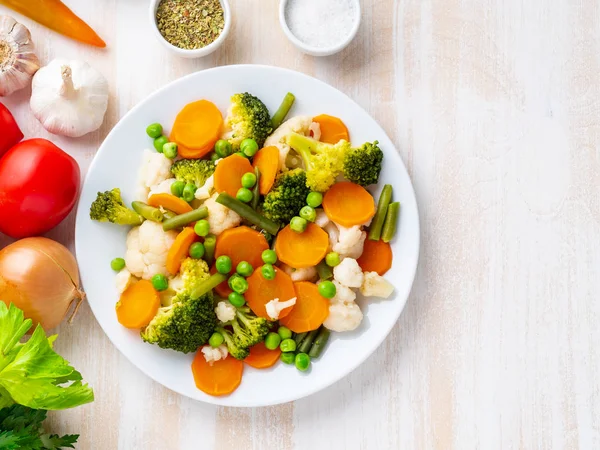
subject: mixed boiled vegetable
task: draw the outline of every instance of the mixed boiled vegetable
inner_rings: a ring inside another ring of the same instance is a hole
[[[296,98],[289,92],[272,117],[262,100],[248,93],[233,94],[225,119],[215,105],[207,100],[194,101],[180,110],[168,135],[159,123],[150,124],[146,130],[155,150],[145,150],[135,199],[129,208],[117,187],[99,193],[89,212],[93,220],[132,227],[128,234],[126,253],[110,261],[121,297],[116,305],[116,318],[123,326],[139,331],[144,342],[184,353],[196,352],[191,368],[198,388],[210,395],[227,395],[241,384],[245,364],[259,370],[271,367],[280,360],[306,372],[314,360],[320,358],[332,333],[356,330],[364,317],[356,301],[357,290],[365,297],[389,298],[394,287],[382,277],[392,266],[391,242],[397,227],[400,203],[394,202],[391,184],[384,186],[377,203],[368,188],[377,184],[384,157],[377,141],[351,145],[348,129],[341,119],[328,115],[287,117]]]

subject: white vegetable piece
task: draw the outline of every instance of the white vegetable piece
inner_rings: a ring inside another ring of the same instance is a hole
[[[294,297],[284,302],[280,302],[278,298],[276,298],[268,302],[265,306],[267,314],[272,320],[277,320],[281,311],[296,304],[297,297]]]
[[[339,237],[339,230],[337,226],[333,222],[329,222],[323,229],[328,233],[329,241],[329,246],[327,250],[332,251],[333,247],[338,243]]]
[[[211,365],[215,362],[227,358],[228,354],[228,348],[223,344],[216,348],[206,345],[201,350],[203,354],[206,361]]]
[[[24,26],[11,17],[6,15],[0,15],[0,96],[7,96],[27,86],[31,81],[32,76],[39,68],[39,61],[34,52],[34,47],[29,30]]]
[[[195,198],[201,200],[209,199],[214,189],[214,175],[211,175],[207,180],[206,178],[205,184],[201,187],[198,188],[195,193]]]
[[[376,272],[364,272],[364,280],[360,290],[364,296],[369,297],[388,298],[392,294],[394,290],[394,286],[386,280]]]
[[[318,141],[319,140],[320,140],[321,135],[320,124],[317,122],[312,122],[309,128],[309,133],[311,133],[313,138]]]
[[[332,250],[338,253],[342,258],[346,257],[356,259],[362,255],[364,247],[364,244],[367,234],[366,232],[362,231],[359,225],[348,228],[342,226],[336,223],[339,231],[338,242],[332,245]]]
[[[330,221],[323,209],[316,209],[316,214],[315,224],[321,228],[325,228],[330,222]]]
[[[158,186],[165,181],[171,178],[171,170],[172,161],[166,157],[161,153],[147,149],[143,151],[143,160],[138,172],[136,198],[136,200],[147,202],[149,194],[152,187]]]
[[[37,72],[33,78],[30,106],[35,117],[41,122],[45,129],[54,134],[72,137],[79,137],[96,130],[101,126],[107,109],[109,92],[107,81],[101,73],[83,61],[71,61],[55,59]]]
[[[203,205],[207,207],[208,211],[208,219],[210,232],[215,235],[218,235],[227,229],[233,228],[237,226],[241,223],[241,217],[232,210],[216,202],[217,194],[205,201]]]
[[[117,273],[115,279],[117,290],[120,294],[124,292],[132,283],[135,279],[127,268],[123,268],[122,270]]]
[[[297,269],[295,269],[285,264],[280,263],[280,267],[285,273],[289,275],[293,282],[302,281],[311,281],[317,277],[317,272],[316,267],[312,267]]]
[[[333,282],[336,287],[336,295],[330,300],[329,315],[322,325],[329,329],[338,332],[351,331],[357,328],[362,321],[363,315],[359,307],[355,302],[356,294],[349,288],[334,280]]]
[[[266,140],[263,147],[271,146],[275,146],[279,149],[280,157],[280,169],[286,167],[286,159],[291,147],[285,142],[286,136],[292,132],[304,135],[308,135],[310,127],[312,123],[312,118],[309,116],[296,116],[289,119],[280,125]]]
[[[232,304],[227,301],[219,301],[215,309],[215,312],[219,321],[223,323],[230,322],[235,318],[236,314],[236,308]]]
[[[170,178],[170,179],[165,180],[156,185],[152,186],[148,194],[148,198],[153,195],[158,194],[171,194],[171,187],[176,180],[174,178]]]
[[[126,268],[136,277],[149,280],[155,274],[169,275],[166,266],[166,261],[168,252],[178,234],[176,231],[164,232],[161,224],[151,221],[145,221],[141,226],[133,228],[128,234],[126,242],[127,249],[125,254]]]
[[[364,276],[362,270],[355,259],[351,258],[344,258],[339,265],[333,268],[334,279],[345,286],[353,288],[360,288],[363,282]]]

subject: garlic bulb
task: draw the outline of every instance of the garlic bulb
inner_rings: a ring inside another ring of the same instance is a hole
[[[50,133],[72,137],[79,137],[98,129],[102,125],[108,102],[108,83],[101,73],[82,61],[69,61],[56,59],[38,71],[33,78],[30,106],[34,115]]]
[[[14,92],[27,86],[30,82],[33,75],[39,68],[39,61],[33,50],[34,48],[29,30],[10,16],[0,15],[0,96],[7,96]]]

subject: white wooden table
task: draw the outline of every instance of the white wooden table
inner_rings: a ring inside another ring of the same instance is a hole
[[[191,61],[174,58],[153,40],[147,20],[148,0],[67,1],[108,43],[107,50],[97,50],[63,38],[26,19],[44,63],[56,57],[85,59],[104,73],[111,85],[111,99],[106,121],[99,131],[77,140],[49,136],[29,113],[27,89],[5,100],[28,137],[48,137],[75,157],[84,172],[107,133],[130,108],[165,83],[191,72],[223,64],[258,63],[289,67],[317,77],[349,94],[381,123],[397,146],[412,176],[421,210],[422,252],[415,286],[402,317],[383,346],[361,367],[336,385],[312,397],[283,406],[255,409],[218,408],[182,398],[153,382],[122,357],[105,336],[86,305],[73,326],[61,326],[57,346],[95,388],[96,402],[77,409],[50,415],[53,432],[81,433],[79,449],[297,449],[459,449],[600,449],[600,151],[600,1],[384,0],[363,0],[363,23],[355,41],[341,55],[320,59],[301,55],[286,40],[278,25],[277,0],[233,0],[234,28],[223,49],[204,59]],[[73,246],[73,215],[48,235]]]

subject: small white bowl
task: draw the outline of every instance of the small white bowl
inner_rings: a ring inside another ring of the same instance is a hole
[[[154,34],[159,41],[168,49],[173,53],[184,58],[198,58],[209,55],[217,49],[224,41],[229,33],[231,26],[231,14],[229,2],[228,0],[220,0],[220,2],[224,12],[224,27],[217,39],[207,46],[197,49],[183,49],[169,43],[162,35],[158,29],[156,21],[156,11],[161,0],[151,0],[150,3],[149,14],[150,24]]]
[[[352,0],[355,6],[355,11],[354,24],[348,36],[341,42],[329,47],[314,47],[304,43],[292,33],[286,21],[285,12],[288,0],[280,0],[279,17],[280,24],[287,38],[291,42],[300,50],[308,55],[317,56],[328,56],[339,52],[349,45],[356,35],[360,26],[361,20],[361,9],[360,0]]]

